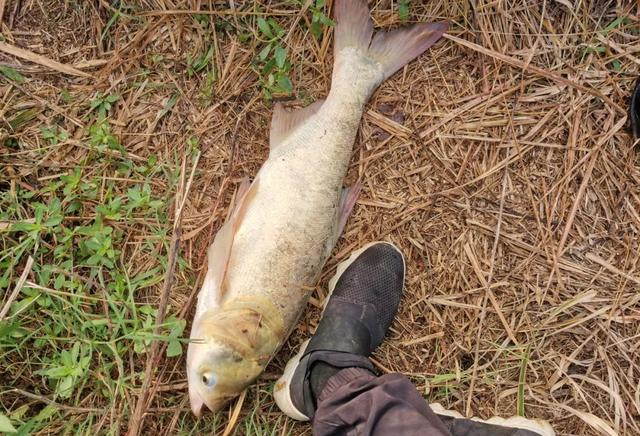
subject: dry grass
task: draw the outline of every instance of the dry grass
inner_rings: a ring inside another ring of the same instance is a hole
[[[318,306],[335,265],[363,242],[388,238],[403,248],[409,262],[406,295],[389,338],[374,357],[380,370],[407,373],[428,399],[467,414],[483,417],[517,414],[548,419],[560,435],[640,434],[640,280],[638,246],[640,230],[640,162],[632,139],[625,131],[627,97],[640,71],[640,8],[635,1],[479,1],[412,1],[411,21],[449,20],[451,35],[380,88],[368,106],[355,147],[347,184],[358,179],[365,185],[352,219],[311,301]],[[64,217],[67,226],[89,225],[108,189],[123,193],[141,181],[135,172],[117,172],[118,159],[142,165],[155,154],[157,171],[147,180],[168,215],[113,220],[111,226],[122,234],[116,266],[132,275],[158,267],[156,280],[135,293],[135,304],[160,305],[165,270],[174,281],[168,299],[168,314],[189,320],[202,274],[205,252],[241,177],[254,175],[267,155],[270,108],[250,64],[261,48],[255,17],[274,16],[286,31],[282,39],[293,65],[291,77],[299,104],[321,97],[329,90],[332,57],[330,28],[317,40],[308,32],[309,11],[289,2],[186,0],[140,0],[136,2],[21,0],[0,3],[4,43],[40,55],[46,60],[0,53],[0,65],[12,67],[26,79],[21,83],[3,78],[0,84],[2,139],[0,146],[0,188],[11,195],[22,188],[46,203],[54,194],[43,190],[49,182],[80,167],[84,178],[102,180],[97,200],[84,200],[84,212]],[[86,387],[70,399],[54,398],[51,388],[36,375],[38,355],[51,349],[12,349],[6,345],[0,359],[1,406],[22,422],[39,413],[44,403],[55,401],[56,411],[32,434],[60,434],[68,423],[92,434],[119,434],[140,425],[141,434],[195,434],[226,426],[227,414],[194,423],[188,411],[183,358],[124,350],[112,379],[125,380],[112,398]],[[311,434],[310,427],[282,419],[267,392],[296,345],[311,333],[318,315],[312,308],[241,407],[236,434],[259,434],[249,423],[261,423],[277,434]],[[102,149],[98,154],[89,144],[96,115],[88,108],[97,93],[121,95],[107,114],[112,132],[127,152]],[[79,266],[68,273],[80,276],[89,296],[103,302],[92,309],[111,320],[105,287],[113,273],[95,276]],[[37,305],[12,316],[28,331],[51,314]],[[207,52],[212,47],[209,68],[217,78],[208,84],[205,73],[188,74],[189,60]],[[391,0],[372,4],[377,26],[398,24]],[[17,255],[0,308],[8,301],[31,253]],[[55,144],[44,141],[39,127],[57,124],[70,134]],[[106,354],[95,353],[88,378],[106,377],[98,368],[110,362]],[[174,275],[168,254],[171,238],[180,239],[180,255]],[[19,234],[3,232],[3,251],[21,242]],[[32,274],[25,283],[49,289],[54,285]],[[88,73],[91,78],[61,72],[59,65]],[[28,201],[20,204],[25,221],[33,217]],[[33,268],[51,260],[35,252]],[[33,115],[23,123],[11,123],[24,112]],[[147,367],[152,378],[144,385],[141,377]],[[55,247],[57,240],[44,238],[41,245]],[[208,20],[189,11],[211,11]],[[0,233],[13,224],[0,221]]]

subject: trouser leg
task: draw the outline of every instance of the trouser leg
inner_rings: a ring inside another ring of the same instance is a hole
[[[318,400],[318,405],[313,421],[313,431],[316,436],[389,436],[421,435],[428,436],[450,436],[450,434],[437,416],[433,412],[409,380],[401,374],[389,374],[377,377],[367,370],[358,368],[349,368],[341,371],[329,379]]]

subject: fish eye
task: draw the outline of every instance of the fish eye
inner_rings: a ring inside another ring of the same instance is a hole
[[[213,388],[214,387],[216,383],[216,379],[214,375],[209,373],[206,373],[202,374],[201,379],[202,383],[209,388]]]

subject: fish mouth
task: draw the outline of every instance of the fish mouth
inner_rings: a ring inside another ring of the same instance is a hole
[[[228,396],[217,398],[212,401],[208,401],[203,398],[198,392],[192,392],[190,391],[189,395],[190,397],[191,409],[194,415],[199,419],[202,415],[203,411],[205,411],[205,407],[213,412],[220,410],[222,408],[231,400],[236,396]]]
[[[205,403],[201,396],[193,389],[189,389],[189,395],[190,399],[191,409],[193,413],[197,418],[201,417],[204,407]]]

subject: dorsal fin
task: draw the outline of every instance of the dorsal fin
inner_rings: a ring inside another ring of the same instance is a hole
[[[227,273],[235,235],[250,203],[257,191],[258,179],[255,179],[253,183],[249,185],[248,181],[243,182],[239,188],[236,196],[236,200],[233,207],[233,211],[225,223],[219,230],[216,235],[213,242],[208,250],[208,269],[205,280],[209,286],[213,286],[218,305],[221,302],[227,290]]]
[[[303,108],[297,109],[290,111],[286,110],[281,103],[275,103],[274,108],[270,132],[270,148],[274,149],[285,140],[287,136],[305,121],[317,112],[324,102],[324,99],[320,99],[315,102]]]

